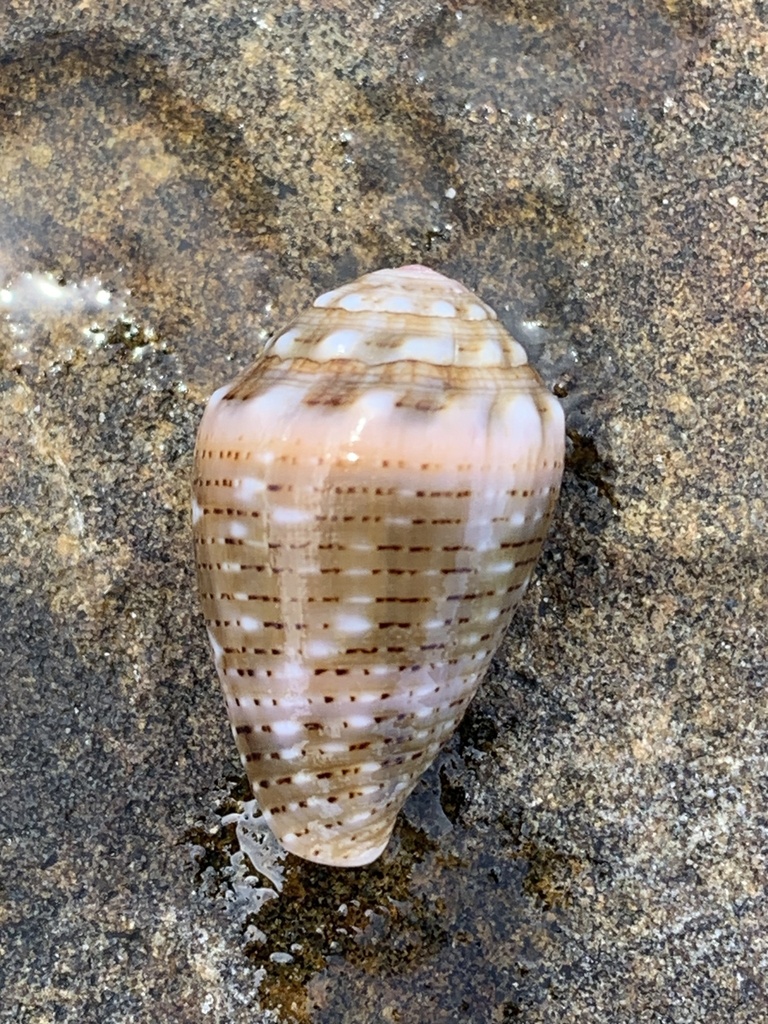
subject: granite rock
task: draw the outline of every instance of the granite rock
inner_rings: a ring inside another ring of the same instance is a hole
[[[768,1010],[765,876],[768,841],[767,539],[768,7],[757,0],[632,2],[496,0],[360,4],[350,0],[149,0],[137,6],[114,0],[6,0],[0,13],[0,647],[2,663],[0,945],[1,1021],[118,1024],[140,1020],[337,1024],[449,1022],[627,1024],[761,1024]],[[568,409],[569,455],[562,500],[535,582],[458,734],[409,803],[385,855],[368,869],[345,873],[281,858],[262,836],[242,832],[247,792],[228,730],[194,595],[187,507],[194,432],[205,400],[314,294],[372,268],[419,261],[464,281],[489,302],[527,346]],[[238,845],[247,844],[262,871],[250,868]]]

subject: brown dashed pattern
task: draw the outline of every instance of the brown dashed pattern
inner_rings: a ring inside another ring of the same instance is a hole
[[[198,533],[201,594],[210,629],[219,630],[223,685],[232,698],[236,739],[257,795],[280,790],[286,797],[263,804],[276,830],[300,848],[321,829],[346,851],[362,841],[383,844],[395,814],[410,789],[455,727],[509,621],[514,603],[524,588],[544,536],[543,518],[523,537],[498,528],[510,517],[488,517],[488,530],[499,530],[498,544],[483,552],[466,540],[464,511],[472,498],[472,488],[417,487],[394,509],[395,486],[332,487],[336,509],[313,513],[314,530],[333,531],[344,525],[349,533],[298,537],[293,532],[264,531],[261,523],[269,523],[268,496],[298,490],[290,481],[256,493],[253,508],[205,500]],[[300,653],[311,637],[332,639],[331,652],[302,658],[315,699],[307,697],[304,716],[280,706],[278,695],[288,642]],[[437,685],[430,690],[428,714],[420,714],[417,698],[375,691],[380,665],[388,664],[388,679],[423,678],[426,672],[446,675],[448,700]],[[365,637],[344,642],[336,617],[340,612],[369,621]],[[513,559],[516,567],[484,587],[486,566]],[[245,537],[222,536],[231,522],[251,523]],[[415,514],[415,509],[425,503],[444,506],[445,513]],[[284,613],[294,605],[304,613],[277,619],[268,609]],[[483,614],[498,608],[498,617],[484,630]],[[203,478],[230,482],[234,475],[200,473]],[[344,505],[364,498],[365,514]],[[370,695],[362,704],[350,687],[360,687]],[[407,709],[396,714],[386,708],[394,699]],[[324,710],[322,719],[310,717],[317,701]],[[222,544],[220,557],[210,557],[211,545]],[[357,789],[343,785],[349,778],[362,779]],[[360,719],[342,715],[360,705]],[[371,599],[358,604],[349,600],[359,594]],[[262,696],[253,697],[248,688],[255,686]],[[453,590],[447,583],[451,580],[463,581]],[[260,549],[261,559],[245,554]],[[446,581],[428,586],[427,579]]]
[[[562,438],[552,433],[551,400],[527,365],[509,369],[433,366],[411,361],[372,366],[350,360],[312,361],[312,345],[322,341],[323,310],[313,312],[318,336],[306,340],[306,357],[286,360],[270,355],[255,363],[204,418],[196,450],[194,527],[200,595],[238,748],[256,795],[276,834],[291,851],[328,863],[351,864],[376,855],[385,844],[400,806],[459,722],[526,587],[547,530],[562,469]],[[510,401],[517,395],[532,395],[546,436],[537,461],[509,453],[508,435],[476,465],[459,437],[420,453],[419,441],[434,416],[451,416],[453,402],[477,395],[490,411],[502,388]],[[393,426],[381,436],[381,446],[350,464],[346,450],[328,451],[321,433],[349,415],[354,403],[390,388]],[[275,386],[283,389],[295,434],[270,437],[270,414],[260,426],[233,427],[233,412],[268,399]],[[413,423],[413,438],[401,432]]]

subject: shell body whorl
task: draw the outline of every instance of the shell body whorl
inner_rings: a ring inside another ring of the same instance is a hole
[[[201,601],[237,747],[267,821],[286,849],[310,860],[341,866],[365,865],[382,853],[404,800],[459,722],[527,586],[554,508],[564,463],[563,412],[492,311],[464,287],[424,267],[375,272],[321,297],[271,342],[241,378],[213,394],[202,420],[196,446],[193,521]]]

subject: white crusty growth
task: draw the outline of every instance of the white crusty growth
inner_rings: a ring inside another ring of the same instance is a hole
[[[421,266],[376,272],[326,294],[269,343],[251,368],[213,396],[203,417],[196,449],[194,528],[201,599],[236,742],[264,816],[286,849],[312,860],[349,867],[369,863],[385,848],[400,806],[459,722],[527,586],[552,514],[563,469],[563,413],[493,312],[463,286]]]

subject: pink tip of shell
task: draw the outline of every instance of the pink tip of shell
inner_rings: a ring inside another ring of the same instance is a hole
[[[441,276],[439,273],[432,269],[420,264],[411,264],[397,268],[393,268],[395,272],[402,272],[414,275],[415,276]]]
[[[381,270],[377,273],[390,275],[395,278],[417,280],[427,285],[439,286],[454,291],[464,292],[468,291],[461,283],[433,269],[420,264],[411,264],[400,267]]]

